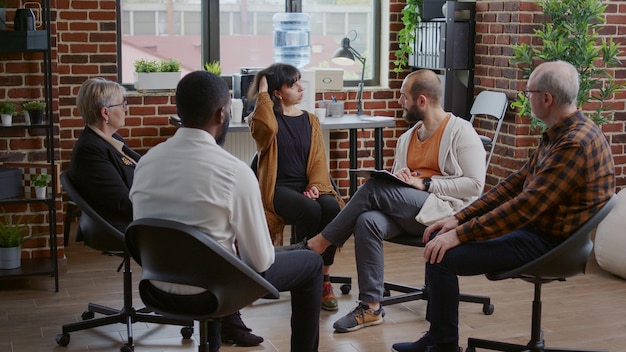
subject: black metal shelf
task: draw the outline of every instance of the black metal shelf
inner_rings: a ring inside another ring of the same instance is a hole
[[[0,47],[0,53],[11,53],[34,52],[41,52],[49,50],[48,34],[48,30],[20,31],[12,31],[4,30],[0,32],[0,41],[2,44]]]
[[[0,269],[0,277],[26,276],[35,275],[54,275],[56,272],[56,267],[51,258],[33,258],[29,259],[21,259],[21,265],[19,268],[11,269]]]
[[[45,123],[37,124],[33,124],[27,125],[22,123],[16,124],[14,123],[10,126],[0,126],[0,132],[1,130],[20,129],[43,129],[48,128],[48,126],[47,122],[43,122]]]
[[[424,20],[418,24],[415,34],[415,41],[413,45],[414,54],[409,57],[409,65],[416,69],[430,69],[440,73],[444,84],[444,97],[443,106],[445,110],[451,112],[460,117],[469,119],[469,113],[473,98],[474,81],[475,25],[476,3],[470,2],[446,1],[443,17]]]
[[[59,290],[57,249],[56,214],[57,178],[54,159],[55,153],[53,114],[52,71],[51,36],[50,30],[51,26],[50,0],[41,0],[42,26],[40,30],[30,31],[0,31],[0,53],[20,53],[39,52],[43,53],[43,83],[44,93],[43,100],[47,103],[44,115],[46,119],[40,124],[20,124],[0,127],[0,132],[14,130],[36,129],[45,131],[45,143],[47,163],[50,167],[52,179],[50,185],[50,192],[46,199],[37,199],[22,196],[0,200],[0,205],[23,204],[32,204],[41,203],[46,205],[48,209],[49,242],[50,258],[43,258],[21,259],[21,268],[11,269],[0,269],[0,278],[34,275],[49,275],[54,278],[55,291]]]

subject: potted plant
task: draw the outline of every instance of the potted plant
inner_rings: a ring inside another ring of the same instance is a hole
[[[30,123],[35,124],[41,124],[43,120],[44,109],[46,108],[46,103],[39,101],[27,101],[23,102],[21,106],[23,110],[27,112],[29,117]]]
[[[27,240],[31,238],[28,234],[27,221],[24,221],[24,215],[19,216],[16,222],[12,223],[11,218],[8,213],[4,213],[4,219],[0,223],[0,269],[13,269],[21,267],[21,245]]]
[[[1,103],[0,104],[0,113],[2,124],[2,126],[7,126],[7,127],[12,125],[12,118],[16,111],[16,105],[9,101],[5,101]]]
[[[47,194],[46,189],[47,191],[47,186],[51,180],[51,176],[45,173],[40,174],[36,174],[31,177],[31,184],[34,186],[37,199],[45,199]]]
[[[520,67],[524,78],[527,78],[537,65],[544,61],[562,60],[570,63],[578,69],[580,76],[580,90],[577,98],[578,106],[582,108],[590,101],[589,110],[585,112],[595,123],[599,125],[611,120],[614,114],[614,108],[604,102],[624,87],[623,83],[619,84],[612,75],[610,68],[620,66],[619,57],[623,54],[619,49],[619,44],[614,43],[613,38],[603,39],[599,38],[600,25],[605,21],[602,15],[607,7],[601,0],[590,0],[586,1],[572,0],[543,0],[538,3],[542,8],[546,17],[543,28],[534,30],[535,35],[541,40],[542,46],[537,48],[525,43],[518,44],[513,46],[513,56],[511,63]],[[544,130],[546,126],[538,119],[531,115],[529,101],[523,93],[519,93],[517,98],[510,106],[519,109],[520,116],[531,117],[531,128],[538,128]]]
[[[140,90],[152,90],[175,89],[181,76],[180,67],[180,62],[171,58],[168,60],[152,60],[140,59],[134,62],[135,72],[135,89]]]
[[[213,62],[209,62],[205,63],[204,67],[205,71],[207,71],[219,76],[221,75],[221,66],[219,61],[211,61]]]
[[[415,37],[416,31],[421,21],[420,10],[422,6],[422,0],[406,0],[406,4],[402,11],[402,15],[401,19],[404,26],[398,33],[399,48],[395,52],[396,59],[394,61],[394,72],[399,73],[404,71],[408,65],[409,56],[414,54],[413,46],[415,45]]]

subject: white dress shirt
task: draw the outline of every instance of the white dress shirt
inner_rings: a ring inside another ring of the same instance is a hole
[[[178,129],[173,137],[151,149],[138,163],[130,193],[130,198],[133,204],[134,219],[151,217],[177,221],[194,226],[211,237],[233,253],[236,253],[235,239],[238,243],[239,255],[243,261],[258,272],[265,272],[274,262],[274,250],[267,227],[257,179],[249,166],[226,151],[216,143],[214,137],[204,130],[183,127]]]

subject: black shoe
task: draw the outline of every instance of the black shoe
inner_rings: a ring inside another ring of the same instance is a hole
[[[310,249],[307,244],[307,238],[304,238],[303,241],[293,244],[285,246],[283,246],[275,247],[275,251],[276,253],[281,252],[297,250],[310,250]]]
[[[434,338],[427,331],[420,339],[414,342],[395,343],[392,347],[392,352],[431,352],[435,344]]]
[[[225,343],[230,343],[244,347],[250,347],[260,345],[264,340],[262,337],[252,334],[250,329],[243,323],[239,311],[226,317],[222,318],[221,340]]]

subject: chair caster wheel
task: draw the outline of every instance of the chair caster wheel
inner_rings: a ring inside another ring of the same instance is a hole
[[[124,346],[120,348],[120,352],[133,352],[134,350],[134,346],[132,345],[124,345]]]
[[[476,352],[475,348],[473,347],[467,347],[465,350],[465,352]]]
[[[82,320],[86,320],[93,319],[95,317],[95,313],[91,311],[87,310],[88,311],[84,311],[81,315]]]
[[[485,304],[487,305],[483,305],[483,313],[486,315],[492,315],[494,311],[495,308],[493,304]]]
[[[347,294],[349,293],[351,289],[351,285],[349,284],[342,284],[340,287],[342,294]]]
[[[183,339],[189,339],[193,336],[194,328],[192,327],[182,327],[180,331],[181,335],[182,335]]]
[[[68,334],[58,334],[55,339],[58,345],[63,347],[68,346],[68,345],[70,341],[70,335]]]

